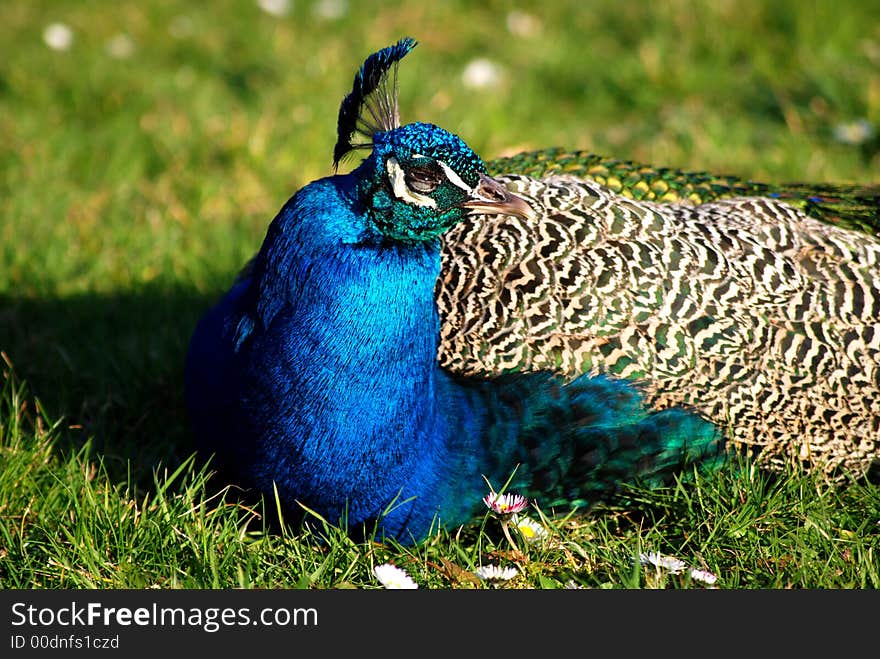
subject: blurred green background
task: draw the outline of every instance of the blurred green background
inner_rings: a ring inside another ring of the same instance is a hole
[[[356,69],[368,54],[408,34],[421,43],[399,69],[402,121],[431,121],[457,133],[486,159],[526,149],[560,146],[666,166],[715,171],[766,181],[880,182],[880,2],[611,1],[394,3],[335,0],[230,0],[202,3],[167,0],[66,1],[4,0],[0,5],[0,347],[53,416],[65,416],[74,442],[93,434],[109,467],[142,466],[145,474],[156,461],[176,461],[191,451],[182,408],[182,365],[189,335],[197,319],[257,248],[272,216],[300,185],[331,173],[336,113]]]

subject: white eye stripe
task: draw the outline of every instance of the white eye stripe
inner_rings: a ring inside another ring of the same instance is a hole
[[[392,185],[393,192],[397,198],[414,205],[433,208],[437,207],[436,201],[429,197],[417,193],[410,190],[405,181],[405,175],[403,170],[396,158],[392,157],[387,160],[386,165],[387,172]]]
[[[440,165],[449,181],[458,187],[470,194],[474,193],[474,189],[469,186],[458,176],[456,172],[449,167],[446,163],[438,160],[438,164]]]

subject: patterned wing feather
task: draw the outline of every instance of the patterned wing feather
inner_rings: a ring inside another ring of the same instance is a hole
[[[473,216],[444,236],[443,267],[436,295],[442,323],[439,363],[456,374],[479,375],[548,370],[568,376],[603,373],[640,382],[653,407],[690,407],[727,429],[734,444],[753,449],[766,465],[796,462],[819,466],[830,475],[865,472],[880,455],[880,240],[867,233],[842,229],[808,215],[802,207],[765,196],[748,196],[735,180],[730,191],[717,194],[712,201],[645,201],[621,194],[587,176],[557,175],[535,170],[546,178],[517,175],[499,177],[514,191],[527,198],[540,213],[535,222],[504,216]]]
[[[802,184],[798,183],[773,185],[741,179],[737,177],[646,165],[627,160],[614,159],[583,151],[568,151],[558,148],[544,150],[522,153],[488,162],[487,169],[491,175],[522,174],[537,178],[561,174],[596,181],[613,192],[639,200],[696,204],[741,196],[764,196],[783,200],[810,216],[834,225],[880,236],[880,186]]]

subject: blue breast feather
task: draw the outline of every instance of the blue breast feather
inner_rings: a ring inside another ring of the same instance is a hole
[[[499,486],[515,471],[512,486],[547,505],[588,503],[620,483],[637,477],[650,482],[688,464],[716,454],[721,441],[711,424],[678,409],[648,414],[636,390],[622,381],[582,376],[568,384],[549,374],[514,374],[479,380],[454,377],[436,365],[439,325],[433,290],[441,267],[438,241],[400,245],[377,236],[357,202],[356,173],[321,180],[303,188],[285,205],[271,225],[249,277],[238,283],[199,323],[192,340],[186,368],[187,402],[200,451],[215,455],[216,464],[234,479],[269,494],[276,489],[290,516],[301,516],[299,502],[333,522],[345,522],[350,528],[378,523],[379,534],[409,541],[421,539],[440,523],[453,526],[468,521],[478,510],[487,479]]]

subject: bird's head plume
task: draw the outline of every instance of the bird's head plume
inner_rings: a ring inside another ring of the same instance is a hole
[[[334,149],[334,166],[338,167],[341,160],[354,149],[371,147],[374,134],[383,131],[390,131],[400,126],[400,122],[397,89],[397,71],[399,61],[418,44],[414,39],[405,36],[396,43],[370,55],[355,75],[351,92],[344,98],[340,107],[337,125],[337,142]],[[358,134],[366,138],[367,142],[355,142],[354,138]]]
[[[408,37],[369,56],[355,75],[352,91],[344,98],[340,108],[338,123],[338,138],[334,151],[334,165],[355,149],[371,147],[372,151],[358,170],[360,196],[372,216],[376,228],[387,238],[407,242],[417,242],[435,238],[464,218],[470,212],[499,213],[533,218],[534,213],[525,201],[488,176],[482,159],[459,137],[433,124],[417,122],[401,126],[397,98],[397,64],[417,43]],[[367,142],[354,142],[356,133],[366,138]]]

